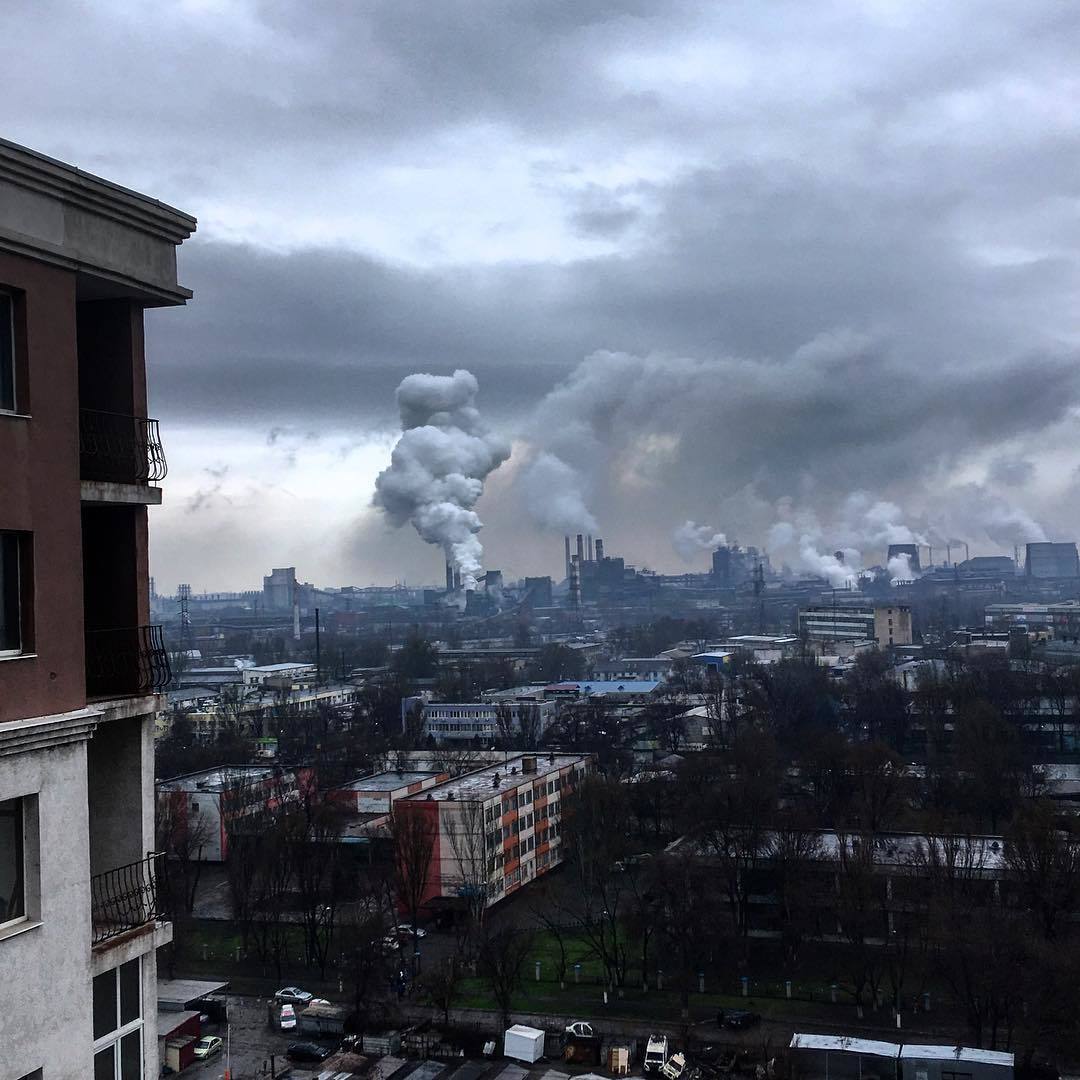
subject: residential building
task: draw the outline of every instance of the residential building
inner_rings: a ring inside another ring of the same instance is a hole
[[[359,778],[335,788],[329,795],[332,800],[343,807],[361,814],[388,814],[397,800],[429,789],[448,780],[450,775],[445,772],[421,771],[403,772],[385,771]]]
[[[562,801],[592,769],[591,757],[571,754],[523,754],[457,777],[429,790],[397,801],[396,814],[417,814],[430,822],[435,837],[424,902],[453,901],[481,890],[489,907],[562,862]]]
[[[195,230],[195,219],[164,204],[0,139],[0,969],[15,988],[0,1012],[0,1072],[5,1076],[76,1080],[159,1076],[155,949],[172,938],[159,891],[153,809],[153,720],[170,671],[159,628],[149,625],[146,507],[159,503],[166,466],[156,421],[147,418],[143,310],[183,303],[192,295],[176,282],[176,248]]]
[[[439,741],[476,740],[489,743],[495,739],[520,736],[532,743],[540,739],[555,715],[555,704],[551,701],[504,701],[473,703],[427,703],[422,706],[423,734]]]
[[[855,603],[822,604],[800,609],[798,616],[799,635],[813,642],[828,643],[870,641],[884,647],[896,645],[909,645],[913,642],[910,605],[895,603],[878,603],[867,601]]]
[[[230,765],[158,781],[156,793],[159,820],[166,823],[176,850],[188,850],[192,859],[216,862],[226,861],[228,854],[230,828],[233,822],[284,802],[302,799],[313,791],[314,777],[311,768],[287,770],[272,766],[248,765]]]

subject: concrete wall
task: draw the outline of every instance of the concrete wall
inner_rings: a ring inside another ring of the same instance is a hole
[[[87,786],[86,743],[78,742],[11,756],[0,756],[0,799],[36,794],[38,802],[40,870],[40,924],[13,936],[0,937],[0,978],[19,991],[8,995],[0,1015],[0,1076],[20,1077],[40,1067],[50,1080],[83,1080],[92,1075],[90,873],[87,838]]]

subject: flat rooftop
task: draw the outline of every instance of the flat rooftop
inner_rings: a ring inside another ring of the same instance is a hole
[[[367,791],[392,791],[437,775],[436,771],[419,771],[401,772],[386,771],[362,777],[342,785],[341,790]]]
[[[544,688],[547,692],[576,692],[586,695],[599,695],[624,693],[631,694],[650,694],[660,685],[659,681],[631,679],[614,680],[579,681],[550,684]]]
[[[509,758],[504,762],[477,770],[452,779],[445,783],[407,797],[411,801],[435,800],[482,801],[506,791],[514,790],[523,783],[587,760],[587,755],[573,754],[542,754],[522,755]],[[536,756],[536,773],[522,773],[522,759],[528,756]]]
[[[281,771],[272,766],[236,765],[215,768],[163,780],[157,784],[158,790],[174,790],[178,791],[201,790],[220,791],[237,780],[258,781],[271,778]]]

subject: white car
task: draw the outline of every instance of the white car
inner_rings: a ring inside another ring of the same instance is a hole
[[[567,1037],[586,1039],[594,1039],[596,1035],[592,1024],[584,1021],[577,1021],[566,1025],[564,1030]]]
[[[686,1069],[686,1063],[685,1056],[681,1053],[674,1053],[660,1070],[662,1075],[667,1080],[680,1080]]]
[[[286,1003],[292,1005],[307,1005],[311,1000],[313,995],[295,986],[290,986],[278,990],[274,995],[274,999],[278,1004]]]
[[[409,924],[403,923],[397,925],[396,930],[399,935],[406,935],[411,936],[414,932],[413,927]],[[427,936],[427,931],[422,928],[418,927],[414,930],[417,938],[423,938]]]
[[[223,1050],[223,1043],[222,1039],[216,1036],[208,1035],[199,1039],[196,1043],[193,1050],[193,1054],[195,1058],[201,1060],[209,1058],[219,1053]]]
[[[281,1030],[292,1030],[296,1028],[297,1022],[295,1007],[289,1003],[282,1006],[279,1018],[279,1026]]]
[[[668,1039],[666,1035],[653,1034],[649,1037],[643,1064],[643,1072],[648,1073],[659,1072],[666,1063],[668,1058]]]

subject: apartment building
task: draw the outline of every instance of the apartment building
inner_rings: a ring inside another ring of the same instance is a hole
[[[424,902],[461,898],[476,889],[483,892],[489,907],[562,862],[562,801],[592,769],[591,757],[571,754],[524,754],[457,777],[431,789],[396,801],[395,813],[422,815],[432,824],[434,840]]]
[[[802,609],[798,613],[799,634],[810,641],[831,644],[842,642],[874,642],[883,647],[912,644],[911,606],[897,603],[877,603],[867,601],[858,603],[823,604]]]
[[[527,739],[526,745],[533,745],[540,739],[555,716],[555,703],[550,701],[528,701],[504,700],[496,702],[464,703],[427,703],[422,706],[423,734],[442,742],[467,740],[488,743],[508,735]]]
[[[159,503],[166,466],[155,420],[147,418],[143,310],[184,303],[191,295],[176,282],[176,248],[195,230],[196,220],[157,201],[0,139],[0,978],[12,989],[0,1014],[0,1075],[55,1080],[122,1080],[158,1077],[155,948],[172,938],[153,850],[153,719],[170,672],[159,629],[148,624],[147,507]]]

